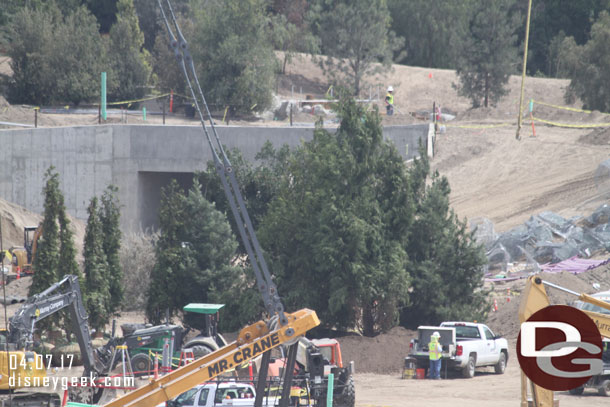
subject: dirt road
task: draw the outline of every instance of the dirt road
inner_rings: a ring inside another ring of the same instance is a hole
[[[502,375],[495,375],[492,368],[478,369],[475,377],[471,379],[455,377],[440,381],[424,380],[403,380],[398,375],[356,374],[356,407],[402,407],[406,406],[429,407],[451,406],[470,407],[519,407],[520,395],[520,372],[513,348],[506,372]],[[573,396],[566,392],[555,392],[555,397],[560,400],[560,407],[607,407],[610,403],[610,398],[599,396],[596,390],[587,389],[582,396]]]

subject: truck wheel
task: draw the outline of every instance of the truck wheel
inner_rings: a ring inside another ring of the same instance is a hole
[[[608,396],[610,396],[610,380],[603,380],[598,390],[599,395],[607,397]]]
[[[153,365],[152,361],[148,355],[142,353],[138,353],[131,358],[131,366],[134,373],[134,376],[138,377],[140,376],[149,375]]]
[[[352,376],[350,376],[348,381],[347,386],[344,391],[344,403],[343,403],[345,407],[354,407],[355,405],[355,385],[354,380]]]
[[[572,389],[569,390],[569,394],[574,395],[579,395],[583,394],[584,390],[584,386],[582,386]]]
[[[462,370],[462,376],[466,378],[470,378],[474,377],[475,373],[476,361],[476,355],[472,354],[469,357],[467,364]]]
[[[506,366],[506,355],[503,351],[502,353],[501,351],[499,360],[495,366],[494,364],[494,369],[496,374],[503,374],[505,370]]]
[[[193,357],[196,359],[200,358],[206,355],[211,353],[213,351],[208,347],[204,345],[198,344],[190,347],[191,350],[192,348],[193,353]]]

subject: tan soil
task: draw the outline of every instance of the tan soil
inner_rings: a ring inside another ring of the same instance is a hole
[[[533,215],[545,210],[552,210],[564,216],[587,215],[604,201],[592,178],[597,167],[610,153],[610,132],[603,130],[558,128],[537,124],[535,139],[528,120],[521,131],[522,141],[515,140],[517,114],[519,103],[520,77],[512,76],[509,83],[510,92],[496,107],[471,109],[468,99],[459,96],[451,85],[457,81],[454,71],[402,66],[395,66],[392,73],[374,78],[364,85],[363,97],[379,95],[383,99],[387,85],[394,86],[397,111],[394,117],[383,116],[383,124],[425,123],[415,117],[424,115],[432,109],[433,102],[440,104],[444,111],[457,115],[457,120],[447,123],[446,132],[438,134],[433,167],[448,178],[452,189],[451,204],[460,218],[487,217],[493,221],[497,231],[502,232],[523,222]],[[354,360],[356,368],[357,407],[440,406],[466,405],[477,407],[519,405],[519,371],[515,356],[514,341],[518,332],[517,307],[524,280],[486,287],[492,290],[491,297],[498,300],[498,312],[490,312],[488,322],[492,329],[505,335],[514,344],[505,375],[496,375],[483,369],[472,379],[455,378],[441,382],[401,380],[399,372],[414,332],[399,327],[374,338],[340,337],[345,363]],[[307,58],[294,60],[278,83],[279,93],[284,99],[324,96],[329,86],[318,66]],[[592,283],[600,283],[602,289],[610,289],[609,265],[577,276],[564,272],[543,277],[578,292],[593,292]],[[564,106],[563,95],[569,81],[527,77],[525,97]],[[21,225],[38,221],[20,210],[0,201],[5,237],[4,244],[21,244]],[[584,114],[559,110],[535,104],[535,116],[563,123],[610,123],[610,118],[602,113]],[[84,124],[96,124],[96,115],[40,115],[41,126]],[[34,122],[31,107],[9,106],[0,97],[0,121]],[[584,396],[557,395],[563,406],[606,406],[608,401],[588,389]],[[25,292],[27,279],[7,286],[7,294]],[[552,303],[567,303],[572,300],[568,295],[550,291]],[[136,313],[124,313],[121,322],[141,322],[144,315]],[[287,121],[261,121],[231,122],[237,124],[287,125]],[[299,114],[294,121],[313,123],[316,116]],[[491,128],[461,128],[456,126],[482,126],[505,123],[507,127]],[[182,118],[168,118],[169,123],[198,123]],[[7,60],[0,56],[0,72],[7,72]],[[141,118],[129,116],[129,123],[142,123]],[[160,118],[151,116],[148,123],[158,123]],[[571,107],[580,108],[577,100]]]

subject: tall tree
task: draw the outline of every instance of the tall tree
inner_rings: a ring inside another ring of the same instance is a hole
[[[283,52],[283,56],[281,64],[281,73],[286,74],[286,65],[292,61],[297,56],[299,52],[308,53],[314,53],[318,51],[319,47],[318,40],[311,32],[308,26],[304,22],[300,25],[290,22],[286,16],[282,14],[270,16],[270,38],[275,49]]]
[[[101,33],[108,33],[113,25],[116,21],[116,17],[117,7],[118,0],[83,0],[83,1],[94,15],[96,16],[97,20],[100,25],[99,29]]]
[[[436,324],[444,320],[481,319],[485,296],[482,290],[482,267],[486,260],[482,249],[467,230],[465,222],[460,221],[449,206],[450,187],[446,178],[431,172],[427,156],[422,152],[421,157],[415,161],[409,172],[412,197],[416,209],[415,218],[406,248],[411,260],[412,292],[409,305],[401,311],[401,324],[413,328],[421,324]]]
[[[33,264],[34,273],[28,295],[31,296],[39,293],[46,289],[58,280],[59,274],[60,250],[59,229],[57,218],[61,201],[62,203],[61,193],[59,189],[59,175],[51,165],[45,173],[45,186],[43,190],[44,200],[44,208],[42,226],[43,232],[37,243],[37,249]]]
[[[63,194],[62,194],[58,208],[59,235],[60,247],[58,274],[60,278],[66,275],[74,275],[79,277],[79,283],[83,286],[84,280],[76,259],[76,249],[74,245],[74,233],[71,228],[71,223],[66,211]]]
[[[585,45],[576,46],[574,39],[570,37],[563,41],[563,46],[570,50],[572,55],[566,60],[571,79],[567,94],[567,99],[572,102],[575,97],[579,97],[584,103],[584,108],[610,112],[610,101],[607,96],[610,91],[610,60],[608,56],[610,52],[610,14],[603,11],[591,29],[591,38]]]
[[[98,197],[93,197],[88,208],[88,218],[85,236],[84,249],[85,288],[87,295],[85,304],[91,326],[99,332],[103,331],[110,318],[109,308],[110,300],[108,273],[108,266],[104,252],[102,235],[103,231],[98,212]]]
[[[335,83],[348,87],[355,96],[359,95],[363,81],[366,77],[390,70],[394,52],[399,50],[404,44],[404,39],[398,38],[390,28],[391,20],[387,5],[385,0],[340,0],[331,2],[326,0],[318,0],[312,10],[312,23],[317,29],[317,33],[321,39],[321,52],[327,56],[320,59],[322,67]]]
[[[101,196],[101,206],[99,215],[102,228],[103,244],[103,249],[108,267],[109,294],[110,298],[109,310],[111,314],[115,314],[119,309],[123,300],[123,271],[119,254],[121,247],[120,214],[120,205],[117,197],[118,189],[116,186],[110,184]]]
[[[517,52],[516,39],[516,29],[521,26],[521,15],[514,11],[515,0],[501,0],[495,1],[477,0],[478,4],[470,26],[469,36],[464,40],[463,45],[462,55],[458,62],[457,73],[459,78],[458,93],[469,98],[472,103],[473,107],[495,105],[499,99],[507,93],[506,86],[511,73],[516,72]]]
[[[102,66],[104,55],[101,39],[97,30],[95,18],[83,7],[79,7],[64,17],[54,1],[45,6],[34,9],[25,6],[12,19],[8,34],[10,41],[8,47],[8,54],[11,58],[12,77],[8,84],[9,98],[13,103],[30,103],[34,104],[71,103],[77,104],[84,100],[89,100],[98,94],[97,79]]]
[[[397,35],[405,38],[405,47],[403,57],[399,62],[410,65],[440,68],[455,68],[459,55],[461,42],[465,38],[473,8],[473,0],[456,1],[450,0],[388,0],[388,6],[392,20],[392,28]]]
[[[383,141],[379,115],[349,101],[340,106],[341,125],[336,135],[317,127],[312,141],[304,144],[291,158],[277,198],[273,201],[262,226],[261,241],[268,250],[280,291],[290,307],[310,307],[317,311],[326,326],[344,329],[358,326],[365,335],[371,336],[396,324],[399,310],[408,298],[407,256],[400,242],[407,236],[412,213],[408,198],[408,184],[402,160],[393,146]]]
[[[150,55],[144,47],[144,36],[140,30],[137,14],[132,0],[118,0],[116,22],[110,30],[108,46],[108,54],[110,69],[108,82],[109,84],[108,95],[113,100],[123,101],[142,97],[146,92],[146,86],[149,81],[152,69],[150,65]]]
[[[231,112],[246,113],[263,111],[271,105],[273,84],[273,70],[276,59],[265,32],[267,20],[265,13],[266,0],[212,0],[195,10],[194,34],[188,38],[201,85],[206,92],[206,98],[213,108],[222,109],[228,106]]]

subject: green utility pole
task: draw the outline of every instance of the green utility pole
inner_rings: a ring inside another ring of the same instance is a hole
[[[106,96],[106,72],[102,72],[101,75],[101,114],[104,121],[108,120],[107,119],[107,115],[106,104],[107,103]]]

